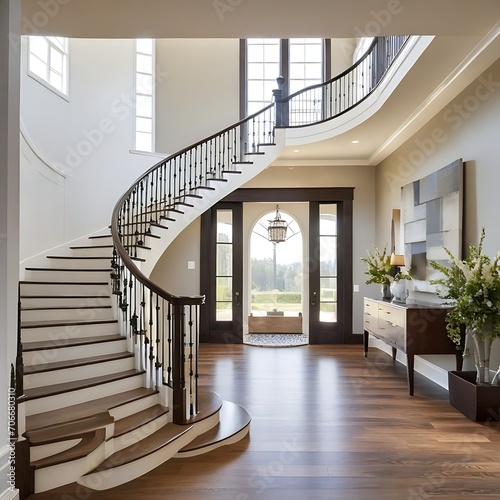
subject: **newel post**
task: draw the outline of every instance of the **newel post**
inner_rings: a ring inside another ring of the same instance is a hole
[[[278,88],[273,90],[273,95],[275,106],[275,126],[279,127],[288,126],[288,108],[287,110],[288,103],[283,101],[283,92],[285,79],[281,76],[277,77]]]
[[[185,362],[184,343],[184,306],[177,301],[173,305],[173,324],[174,328],[172,341],[173,363],[172,371],[173,411],[173,422],[179,424],[185,423],[187,416],[186,389],[185,382],[185,373],[184,366]]]

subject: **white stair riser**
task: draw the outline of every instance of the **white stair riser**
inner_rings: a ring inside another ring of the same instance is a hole
[[[85,296],[79,297],[77,296],[72,298],[68,296],[54,297],[25,297],[21,297],[21,305],[26,308],[57,307],[103,307],[112,305],[112,300],[109,294],[102,294],[99,296]]]
[[[159,417],[128,433],[118,437],[113,437],[111,445],[112,447],[113,453],[122,450],[127,447],[139,443],[143,439],[155,432],[168,423],[168,414],[164,414]]]
[[[32,374],[24,375],[24,387],[27,389],[38,387],[48,386],[61,383],[61,381],[68,382],[83,380],[90,378],[134,369],[135,361],[133,357],[123,359],[110,361],[88,365]]]
[[[105,443],[104,443],[86,457],[80,459],[46,468],[39,469],[35,471],[35,493],[39,493],[45,491],[67,484],[77,481],[81,476],[94,468],[105,459]]]
[[[248,433],[250,429],[250,425],[248,425],[240,431],[228,438],[210,445],[186,452],[181,451],[174,456],[174,458],[187,458],[196,456],[207,453],[216,449],[223,446],[234,444],[238,442],[244,438]]]
[[[32,322],[52,320],[57,321],[82,321],[90,319],[95,320],[109,320],[113,319],[113,311],[111,307],[101,308],[88,308],[86,305],[80,308],[58,309],[41,309],[23,310],[21,316],[21,322]]]
[[[95,490],[105,490],[123,484],[143,475],[170,459],[183,447],[187,445],[195,437],[191,428],[175,440],[154,453],[140,459],[116,468],[102,472],[92,473],[79,478],[77,482],[82,485]]]
[[[90,401],[122,392],[140,388],[144,386],[144,377],[142,374],[95,386],[46,397],[26,401],[26,415],[31,415],[66,407]]]
[[[66,347],[62,347],[55,349],[49,349],[30,352],[24,352],[23,357],[25,366],[32,366],[36,364],[47,363],[80,359],[93,356],[97,354],[101,355],[127,351],[127,341],[125,338],[121,340],[107,342],[103,342],[96,344],[89,344],[80,346]]]
[[[134,413],[137,413],[141,411],[156,405],[160,403],[160,398],[158,393],[154,393],[146,397],[143,397],[138,399],[118,406],[109,410],[109,414],[116,420],[126,417]]]
[[[97,245],[91,246],[71,249],[72,256],[79,257],[98,257],[105,256],[111,259],[113,254],[112,248],[101,248]]]
[[[105,269],[97,271],[92,271],[88,270],[82,271],[68,270],[63,271],[55,270],[46,269],[42,270],[32,270],[26,271],[26,280],[54,282],[105,282],[109,281],[111,269]]]
[[[81,437],[76,439],[71,439],[48,444],[44,445],[34,446],[30,446],[30,460],[31,462],[39,460],[56,454],[67,450],[78,444],[81,440]]]
[[[109,235],[104,235],[104,237],[94,238],[89,238],[89,244],[98,246],[105,245],[112,245],[113,243],[111,233],[111,231]]]
[[[71,338],[83,338],[95,336],[99,336],[118,333],[118,322],[110,322],[108,323],[96,323],[67,325],[42,327],[36,328],[21,328],[21,339],[23,343],[35,342],[51,340],[55,342]]]
[[[21,295],[37,295],[52,296],[67,295],[71,296],[78,295],[87,295],[97,296],[110,295],[109,279],[101,281],[95,279],[93,283],[87,283],[83,284],[79,283],[75,283],[67,284],[66,282],[62,283],[21,283]],[[64,280],[58,280],[62,282]]]
[[[70,269],[83,269],[81,268],[90,269],[105,269],[110,268],[111,257],[98,255],[98,259],[94,258],[90,259],[82,258],[47,258],[47,264],[52,268],[61,269],[59,268]]]

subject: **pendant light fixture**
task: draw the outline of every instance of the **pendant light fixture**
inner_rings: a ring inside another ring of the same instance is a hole
[[[282,220],[279,211],[279,207],[277,204],[276,209],[276,214],[274,220],[269,221],[268,232],[268,238],[270,242],[277,243],[282,242],[286,240],[287,230],[288,225],[286,221]]]

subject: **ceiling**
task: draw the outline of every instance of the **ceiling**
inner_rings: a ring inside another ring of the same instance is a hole
[[[305,145],[287,147],[276,164],[291,165],[319,164],[324,165],[376,165],[412,135],[497,60],[500,53],[500,0],[348,0],[226,0],[56,0],[45,11],[41,1],[22,0],[24,33],[93,38],[133,38],[137,37],[178,38],[312,37],[341,38],[398,34],[433,35],[434,40],[391,96],[376,114],[358,126],[334,138]]]

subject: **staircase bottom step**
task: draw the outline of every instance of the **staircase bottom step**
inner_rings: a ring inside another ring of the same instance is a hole
[[[250,416],[246,409],[232,402],[224,401],[223,405],[220,411],[220,421],[217,426],[196,438],[175,455],[176,458],[181,458],[190,457],[206,453],[222,446],[232,444],[242,439],[248,433],[251,420]]]
[[[135,445],[114,453],[93,470],[78,479],[79,484],[94,490],[105,490],[125,483],[143,475],[173,457],[177,451],[185,446],[193,439],[192,426],[181,426],[169,423],[156,432],[141,441],[140,446]]]

